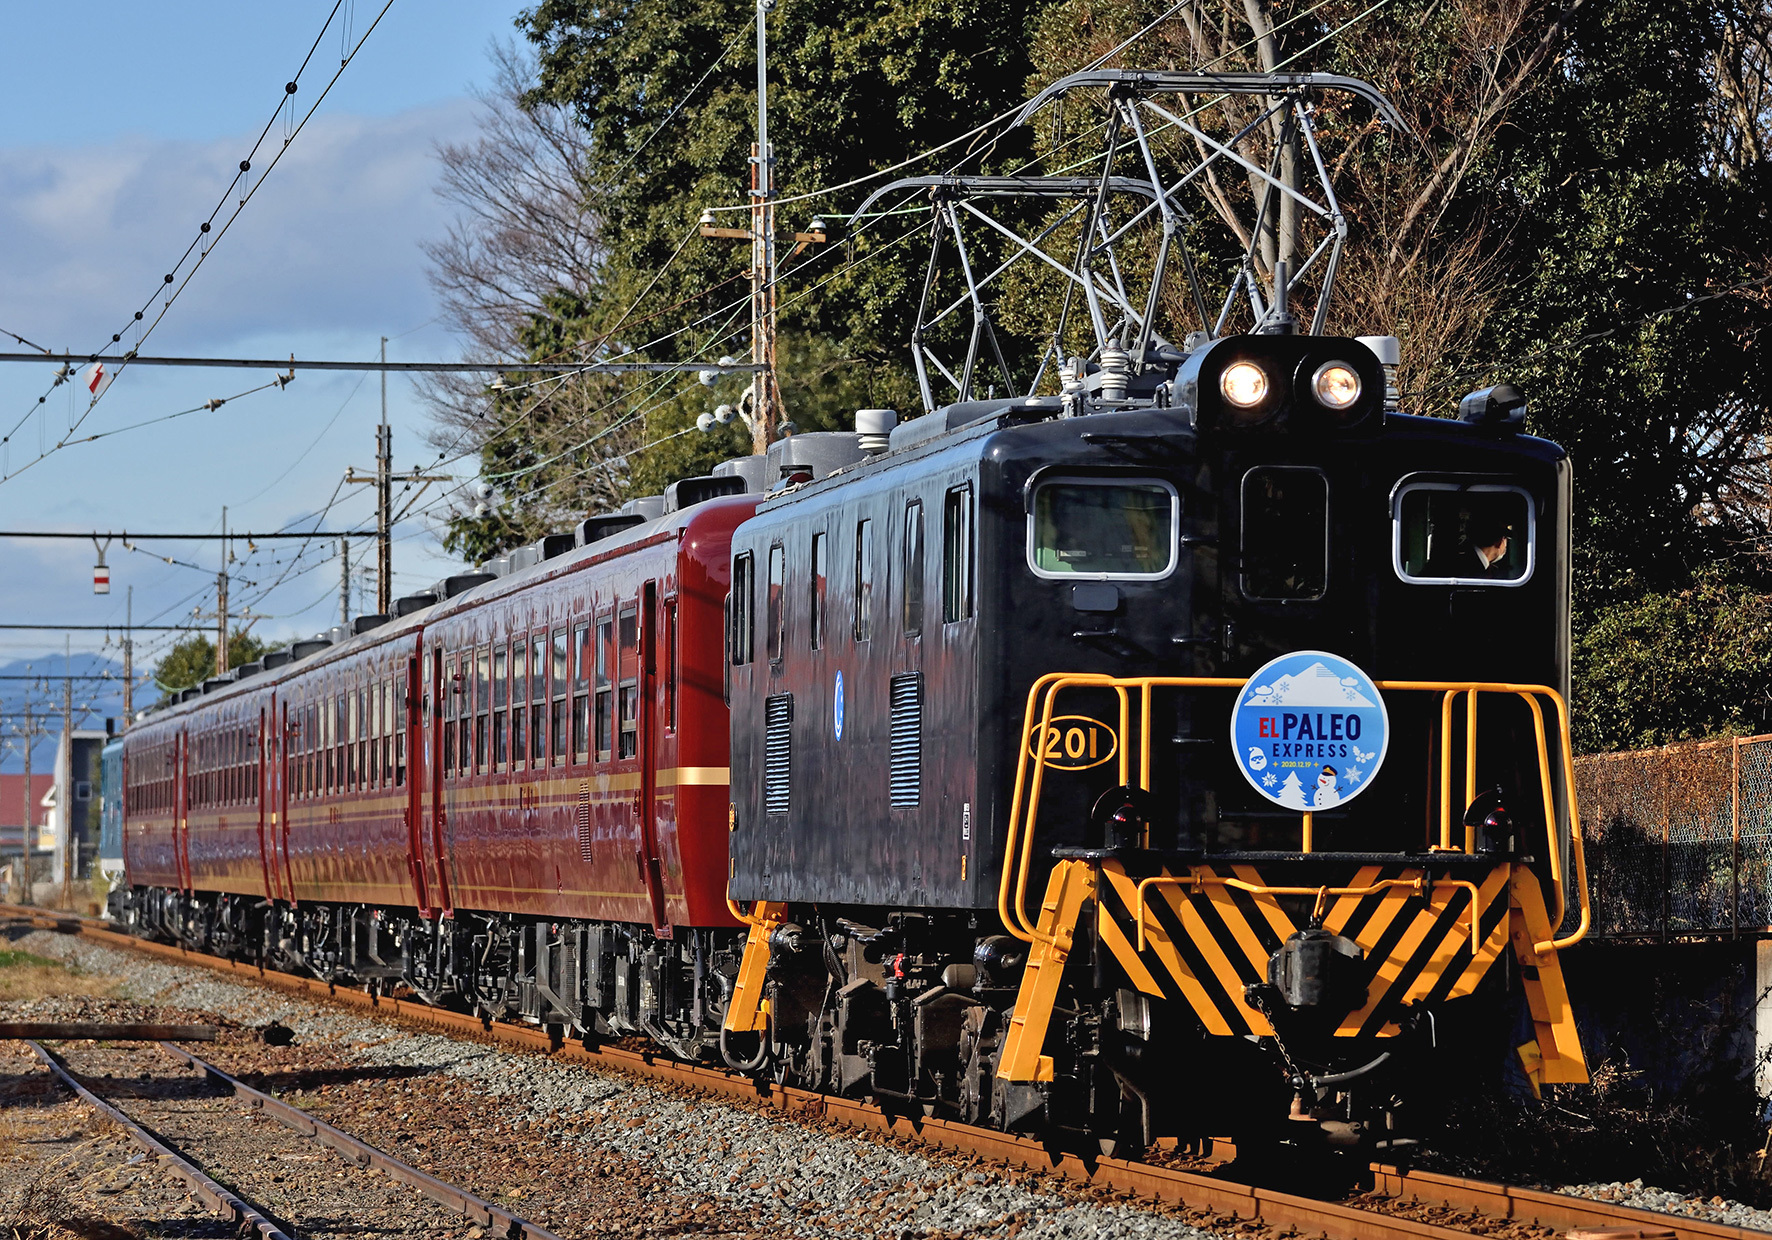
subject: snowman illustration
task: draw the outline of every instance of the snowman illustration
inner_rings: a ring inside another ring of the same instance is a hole
[[[1314,794],[1314,808],[1319,809],[1329,808],[1339,804],[1341,798],[1336,783],[1337,771],[1331,766],[1325,765],[1320,772]]]
[[[1251,746],[1249,750],[1248,765],[1251,770],[1262,771],[1267,765],[1267,757],[1263,749],[1258,746]]]

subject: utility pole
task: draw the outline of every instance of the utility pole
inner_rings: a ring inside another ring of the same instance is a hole
[[[752,362],[760,368],[753,374],[751,424],[753,454],[764,455],[782,423],[782,404],[777,369],[777,266],[775,220],[776,177],[773,150],[768,137],[766,16],[774,8],[774,0],[757,0],[757,116],[758,140],[751,152],[750,229],[718,227],[712,209],[702,213],[699,232],[702,237],[750,241],[752,253],[750,265]],[[790,258],[812,245],[827,242],[822,220],[814,220],[811,232],[791,234],[796,245]]]
[[[28,905],[32,903],[31,880],[31,852],[34,821],[34,799],[32,795],[32,751],[35,738],[35,722],[30,690],[27,686],[25,704],[25,725],[23,737],[24,790],[23,795],[24,806],[22,844],[19,871],[21,875],[19,902]]]
[[[381,398],[381,417],[377,438],[377,614],[389,614],[391,609],[391,468],[391,431],[387,417],[387,373],[385,369],[380,374]],[[381,337],[381,360],[385,366],[387,338]]]
[[[228,569],[229,547],[227,539],[227,510],[224,505],[222,513],[221,570],[218,576],[217,611],[216,676],[225,675],[229,669],[228,642]]]
[[[126,589],[126,624],[123,645],[123,660],[124,672],[122,692],[123,722],[123,730],[128,731],[133,717],[133,661],[132,615],[133,585]]]
[[[752,156],[752,361],[764,367],[754,378],[752,420],[753,454],[764,455],[775,437],[780,411],[779,387],[776,374],[776,313],[774,207],[774,159],[768,136],[766,16],[773,7],[773,0],[757,0],[757,143]]]
[[[363,474],[352,468],[347,470],[346,485],[373,484],[376,490],[376,614],[391,614],[393,596],[392,583],[392,484],[397,482],[430,484],[452,480],[446,477],[427,475],[416,469],[403,474],[394,473],[392,467],[392,437],[387,412],[387,370],[381,370],[381,418],[377,428],[376,463],[373,474]],[[341,619],[348,624],[349,608],[341,593]],[[381,337],[381,362],[385,366],[388,337]],[[348,585],[341,585],[341,591],[348,591]]]
[[[340,571],[340,623],[346,625],[350,624],[350,585],[349,540],[341,537],[339,541]]]
[[[57,807],[62,829],[61,847],[63,870],[59,906],[64,909],[70,906],[73,880],[77,857],[75,838],[73,783],[73,713],[71,659],[71,637],[65,637],[64,674],[63,750],[67,760],[66,779],[57,799]]]

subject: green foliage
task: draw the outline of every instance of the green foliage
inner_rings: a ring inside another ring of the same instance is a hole
[[[1729,294],[1656,318],[1656,313],[1761,275],[1772,234],[1762,169],[1747,181],[1726,174],[1708,158],[1719,103],[1709,73],[1730,10],[1704,0],[1613,0],[1578,11],[1563,65],[1526,101],[1495,160],[1489,190],[1509,201],[1514,213],[1507,292],[1480,343],[1501,360],[1495,371],[1524,386],[1532,398],[1532,427],[1570,450],[1577,477],[1577,592],[1587,618],[1608,602],[1683,587],[1696,570],[1764,531],[1765,511],[1732,502],[1739,453],[1766,433],[1772,396],[1772,360],[1753,345],[1772,317],[1764,296]],[[1737,557],[1737,569],[1764,581],[1753,561]]]
[[[168,696],[194,686],[215,675],[216,651],[214,643],[204,634],[195,634],[175,644],[156,665],[153,678]],[[264,642],[249,633],[235,631],[230,635],[228,647],[230,668],[259,659],[268,648]]]
[[[1732,579],[1725,565],[1702,568],[1686,587],[1602,605],[1577,629],[1573,715],[1577,749],[1584,753],[1651,746],[1718,735],[1745,735],[1764,730],[1772,708],[1772,598]]]

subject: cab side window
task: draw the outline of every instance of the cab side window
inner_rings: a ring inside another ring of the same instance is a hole
[[[1524,583],[1533,572],[1535,549],[1535,516],[1529,492],[1506,484],[1436,481],[1405,484],[1397,490],[1393,503],[1393,561],[1399,577],[1410,583],[1516,586]]]

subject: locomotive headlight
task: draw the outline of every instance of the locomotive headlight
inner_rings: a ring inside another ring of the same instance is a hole
[[[1317,370],[1312,381],[1312,388],[1317,400],[1327,408],[1338,411],[1346,410],[1358,400],[1362,391],[1362,382],[1357,372],[1350,366],[1341,362],[1327,362]]]
[[[1229,366],[1222,373],[1220,379],[1220,390],[1225,400],[1232,405],[1242,409],[1249,409],[1261,403],[1267,395],[1269,388],[1268,377],[1262,368],[1252,362],[1240,361]]]

